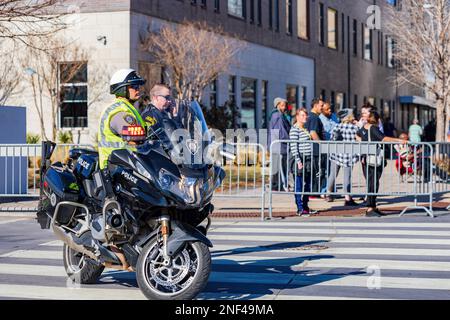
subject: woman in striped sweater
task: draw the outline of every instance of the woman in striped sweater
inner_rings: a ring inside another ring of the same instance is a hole
[[[295,185],[295,192],[298,193],[310,191],[311,169],[311,153],[312,147],[311,143],[306,141],[311,141],[311,135],[305,127],[305,124],[308,119],[308,111],[304,108],[299,108],[296,113],[295,122],[290,131],[290,140],[299,141],[294,143],[290,143],[290,148],[292,156],[295,158],[295,164],[293,168],[293,173],[296,178]],[[308,206],[309,196],[307,195],[296,194],[295,197],[297,208],[297,215],[310,215],[310,210]]]

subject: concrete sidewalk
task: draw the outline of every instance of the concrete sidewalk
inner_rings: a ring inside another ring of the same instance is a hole
[[[217,196],[213,198],[213,202],[215,209],[213,217],[234,218],[256,218],[261,216],[261,198],[245,198],[246,192],[240,192],[240,198],[234,197],[225,197]],[[357,207],[344,207],[344,198],[335,199],[335,201],[330,203],[320,198],[311,199],[309,204],[312,210],[319,210],[319,216],[333,216],[352,217],[364,215],[366,209],[363,204]],[[2,199],[0,203],[0,216],[34,216],[38,203],[37,199]],[[296,208],[293,194],[289,195],[273,194],[273,217],[287,217],[296,215]],[[391,214],[398,214],[405,208],[414,204],[414,197],[379,197],[377,201],[381,210]],[[435,197],[435,201],[432,206],[437,210],[444,210],[450,203],[450,194],[444,194]],[[422,197],[419,202],[419,205],[428,206],[427,197]],[[266,195],[265,207],[266,209],[265,215],[268,216],[268,196]],[[248,193],[247,196],[255,196],[259,193]],[[355,199],[357,203],[362,203],[360,199]],[[426,215],[426,211],[417,211]]]

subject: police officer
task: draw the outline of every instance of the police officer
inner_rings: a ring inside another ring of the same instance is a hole
[[[169,87],[163,84],[157,84],[150,90],[150,96],[151,102],[144,110],[142,113],[142,117],[150,131],[156,132],[158,129],[162,129],[157,138],[162,141],[165,146],[170,146],[170,139],[168,136],[166,131],[168,122],[171,127],[176,126],[176,123],[173,118],[173,108],[175,108],[175,100],[171,96]]]
[[[134,145],[146,139],[146,124],[139,113],[133,105],[139,98],[140,88],[146,81],[137,74],[135,70],[131,69],[121,69],[112,76],[110,83],[110,93],[115,95],[116,99],[114,103],[103,111],[100,122],[100,126],[98,136],[99,162],[100,169],[104,170],[107,166],[109,156],[114,150],[126,148],[134,151]],[[133,135],[123,131],[124,127],[129,127],[131,126],[137,127],[140,130],[138,126],[142,127],[142,135]]]

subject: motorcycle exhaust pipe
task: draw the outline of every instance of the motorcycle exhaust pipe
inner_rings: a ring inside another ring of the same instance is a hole
[[[92,252],[88,250],[83,246],[76,243],[73,239],[72,235],[68,233],[62,228],[53,224],[52,225],[52,229],[57,238],[59,239],[69,246],[69,248],[86,255],[96,261],[98,261],[98,257]]]

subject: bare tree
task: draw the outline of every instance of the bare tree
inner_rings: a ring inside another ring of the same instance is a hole
[[[425,90],[435,98],[437,115],[437,126],[436,137],[437,141],[445,141],[446,131],[448,131],[448,118],[450,114],[450,1],[446,0],[402,0],[399,8],[392,7],[386,11],[388,27],[395,41],[394,58],[398,68],[398,75],[400,84],[409,84]]]
[[[16,49],[13,45],[13,47],[6,46],[3,41],[0,41],[0,56],[2,57],[0,67],[0,106],[5,105],[8,99],[14,95],[18,90],[21,78],[18,71],[17,67],[16,54]]]
[[[89,59],[89,55],[87,50],[74,42],[68,43],[64,38],[57,36],[47,38],[45,50],[37,49],[30,49],[22,62],[22,67],[31,75],[27,78],[33,91],[33,100],[34,106],[40,120],[42,138],[47,139],[44,120],[47,116],[51,118],[52,136],[52,140],[56,139],[58,127],[57,120],[60,109],[64,100],[65,91],[60,89],[61,84],[73,82],[77,76],[86,66]],[[91,73],[88,79],[88,109],[94,103],[100,100],[107,91],[109,73],[108,68],[102,65],[98,65],[95,69],[99,72]],[[50,115],[48,112],[48,101],[50,101]]]
[[[215,28],[209,27],[206,23],[192,22],[185,22],[184,24],[163,26],[158,32],[150,34],[144,42],[143,47],[154,55],[156,61],[165,67],[170,81],[170,85],[176,89],[179,99],[201,99],[204,88],[212,82],[219,74],[227,72],[231,66],[237,62],[236,55],[244,46],[241,42],[226,35],[221,28]]]
[[[58,31],[67,27],[67,24],[63,21],[62,17],[68,13],[64,0],[0,0],[0,39],[8,39],[20,42],[28,46],[36,45],[35,39],[44,39]]]

